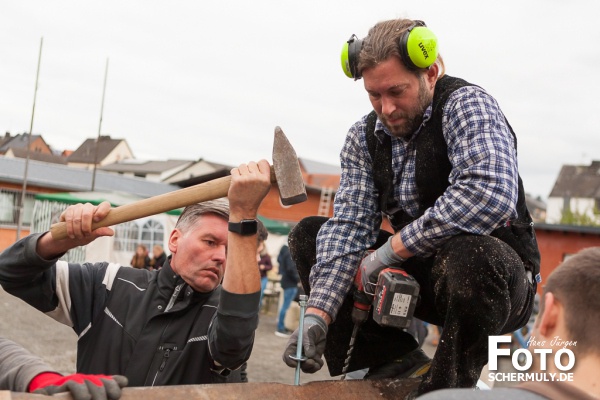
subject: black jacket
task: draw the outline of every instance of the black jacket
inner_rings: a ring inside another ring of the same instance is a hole
[[[131,268],[109,263],[68,264],[62,261],[41,259],[34,250],[40,233],[27,237],[9,247],[0,256],[0,283],[6,291],[20,298],[55,319],[72,327],[78,336],[77,371],[83,373],[121,374],[128,377],[130,386],[145,386],[237,382],[240,378],[239,371],[229,371],[239,368],[250,356],[258,320],[258,305],[260,292],[248,295],[240,295],[229,293],[219,288],[210,293],[196,293],[174,273],[168,261],[159,272]]]
[[[280,283],[282,288],[286,289],[287,288],[296,287],[300,279],[296,266],[291,256],[289,247],[285,244],[281,249],[278,256],[277,260],[279,265],[279,273],[282,277]]]
[[[377,116],[374,111],[368,116],[367,141],[370,154],[373,160],[373,171],[382,171],[374,176],[375,185],[380,196],[379,201],[382,212],[387,215],[395,232],[423,214],[427,208],[432,207],[449,185],[449,177],[452,166],[448,156],[448,150],[442,130],[443,108],[450,95],[459,88],[473,85],[461,79],[446,75],[437,81],[433,101],[431,118],[415,141],[416,154],[415,175],[418,197],[419,213],[415,218],[401,210],[397,211],[396,202],[393,196],[393,170],[391,166],[391,143],[387,134],[382,144],[375,138],[374,131]],[[490,234],[511,246],[521,258],[527,271],[531,273],[532,282],[536,287],[540,269],[540,256],[532,220],[526,204],[524,187],[520,175],[518,181],[517,218],[505,226],[498,227]],[[510,124],[506,121],[515,143],[516,149],[516,136]]]

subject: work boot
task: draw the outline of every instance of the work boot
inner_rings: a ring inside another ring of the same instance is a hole
[[[369,372],[366,374],[364,379],[380,379],[391,378],[395,379],[406,378],[415,378],[423,376],[429,369],[431,365],[431,359],[425,354],[421,348],[417,348],[398,359],[369,369]]]

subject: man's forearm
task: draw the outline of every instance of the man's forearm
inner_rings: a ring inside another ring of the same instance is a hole
[[[6,289],[9,285],[18,283],[25,280],[31,280],[31,278],[41,273],[46,269],[50,268],[54,262],[50,261],[46,262],[38,256],[35,249],[37,240],[41,234],[32,234],[18,241],[3,251],[0,255],[0,283]]]
[[[260,291],[260,274],[258,266],[257,253],[257,249],[258,243],[256,234],[247,236],[236,233],[228,232],[228,243],[226,269],[223,280],[223,288],[231,293],[246,294]],[[256,219],[256,213],[250,213],[244,215],[232,213],[231,212],[229,221],[233,222],[238,222],[245,219]]]
[[[44,259],[55,259],[60,257],[73,247],[66,240],[58,241],[54,240],[50,232],[46,232],[37,240],[36,251],[39,256]]]
[[[222,289],[217,313],[209,329],[209,341],[210,351],[214,361],[225,368],[236,369],[249,358],[254,342],[254,333],[258,325],[258,309],[254,305],[259,303],[260,292],[249,294],[235,294]]]

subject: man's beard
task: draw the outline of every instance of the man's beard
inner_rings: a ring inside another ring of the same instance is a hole
[[[378,114],[379,118],[393,136],[401,138],[408,138],[418,129],[422,122],[424,113],[432,100],[432,96],[426,89],[426,83],[424,78],[422,75],[419,81],[419,87],[417,103],[409,112],[405,113],[401,111],[397,111],[391,115],[392,119],[403,118],[402,122],[398,124],[390,125],[386,116]]]

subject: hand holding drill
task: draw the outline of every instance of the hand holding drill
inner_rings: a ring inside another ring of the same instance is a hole
[[[380,272],[385,268],[390,267],[399,267],[406,259],[395,253],[391,243],[393,236],[391,236],[386,243],[375,251],[366,256],[361,262],[359,269],[361,280],[361,284],[364,291],[369,297],[370,300],[372,301]]]

